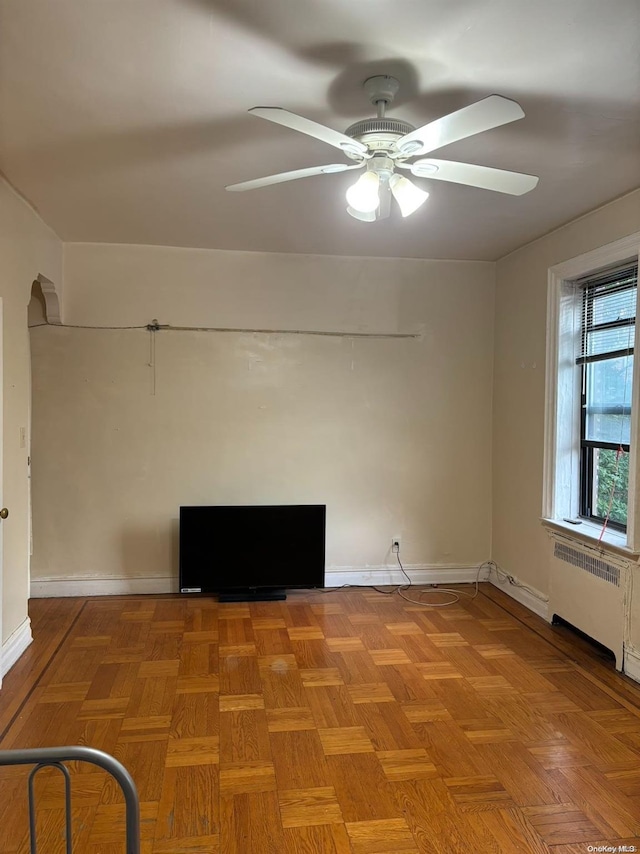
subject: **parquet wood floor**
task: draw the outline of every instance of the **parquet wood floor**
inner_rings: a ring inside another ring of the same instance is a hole
[[[441,610],[364,589],[290,592],[287,602],[219,604],[212,598],[143,596],[33,601],[32,618],[35,642],[5,680],[0,696],[0,749],[79,744],[106,750],[126,765],[136,782],[141,800],[142,851],[147,854],[367,854],[487,852],[577,854],[602,845],[618,851],[640,849],[640,686],[620,675],[585,642],[539,619],[486,583],[478,597]],[[73,768],[74,850],[82,854],[115,854],[124,850],[124,812],[118,788],[103,772],[84,765]],[[25,769],[0,769],[0,851],[10,854],[28,852]],[[61,781],[52,769],[37,777],[39,850],[51,854],[64,851]]]

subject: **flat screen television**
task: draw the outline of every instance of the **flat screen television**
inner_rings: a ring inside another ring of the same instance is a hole
[[[240,505],[236,506],[180,506],[179,588],[182,593],[217,593],[221,601],[240,601],[264,599],[284,599],[286,588],[311,588],[324,586],[326,505]]]

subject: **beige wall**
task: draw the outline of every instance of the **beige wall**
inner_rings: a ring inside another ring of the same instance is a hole
[[[490,551],[490,462],[494,265],[486,263],[380,260],[99,245],[65,245],[65,313],[67,324],[144,325],[153,318],[175,325],[421,333],[421,339],[351,339],[343,337],[250,333],[163,332],[155,334],[155,390],[152,384],[149,332],[39,328],[32,331],[34,383],[33,497],[34,505],[33,579],[70,576],[175,577],[178,507],[190,503],[327,503],[327,567],[391,566],[390,537],[401,534],[403,559],[410,565],[478,565]]]
[[[548,590],[548,537],[540,522],[542,507],[547,278],[549,267],[605,245],[640,229],[640,189],[508,255],[497,264],[496,294],[493,428],[493,557],[500,567],[544,593]]]
[[[3,524],[2,641],[6,640],[23,622],[27,614],[27,601],[29,593],[28,492],[27,470],[30,384],[29,339],[27,328],[27,309],[33,280],[42,273],[58,285],[61,281],[62,247],[55,235],[4,181],[0,178],[0,295],[3,305],[3,343],[2,362],[4,415],[2,451],[3,457],[3,503],[9,508],[10,516]],[[24,446],[21,446],[21,430],[27,431]]]

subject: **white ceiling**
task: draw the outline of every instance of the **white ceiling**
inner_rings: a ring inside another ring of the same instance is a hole
[[[0,0],[0,169],[64,240],[347,255],[493,260],[565,222],[640,185],[640,0],[221,0]],[[432,193],[426,205],[405,221],[395,209],[391,219],[363,224],[346,215],[344,194],[353,174],[324,175],[244,193],[227,193],[224,184],[342,159],[338,151],[318,141],[246,113],[254,105],[278,105],[342,131],[351,123],[374,113],[360,85],[373,74],[394,74],[403,86],[389,114],[418,126],[494,93],[518,100],[526,114],[525,119],[440,149],[435,156],[540,175],[539,187],[522,198],[436,181],[414,179]]]

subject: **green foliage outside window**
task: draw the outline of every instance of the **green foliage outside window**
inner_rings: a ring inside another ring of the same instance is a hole
[[[606,449],[598,449],[595,462],[596,474],[594,486],[596,494],[596,515],[606,519],[611,502],[610,520],[626,526],[627,522],[627,504],[629,473],[629,454],[621,451],[617,461],[618,451]]]

